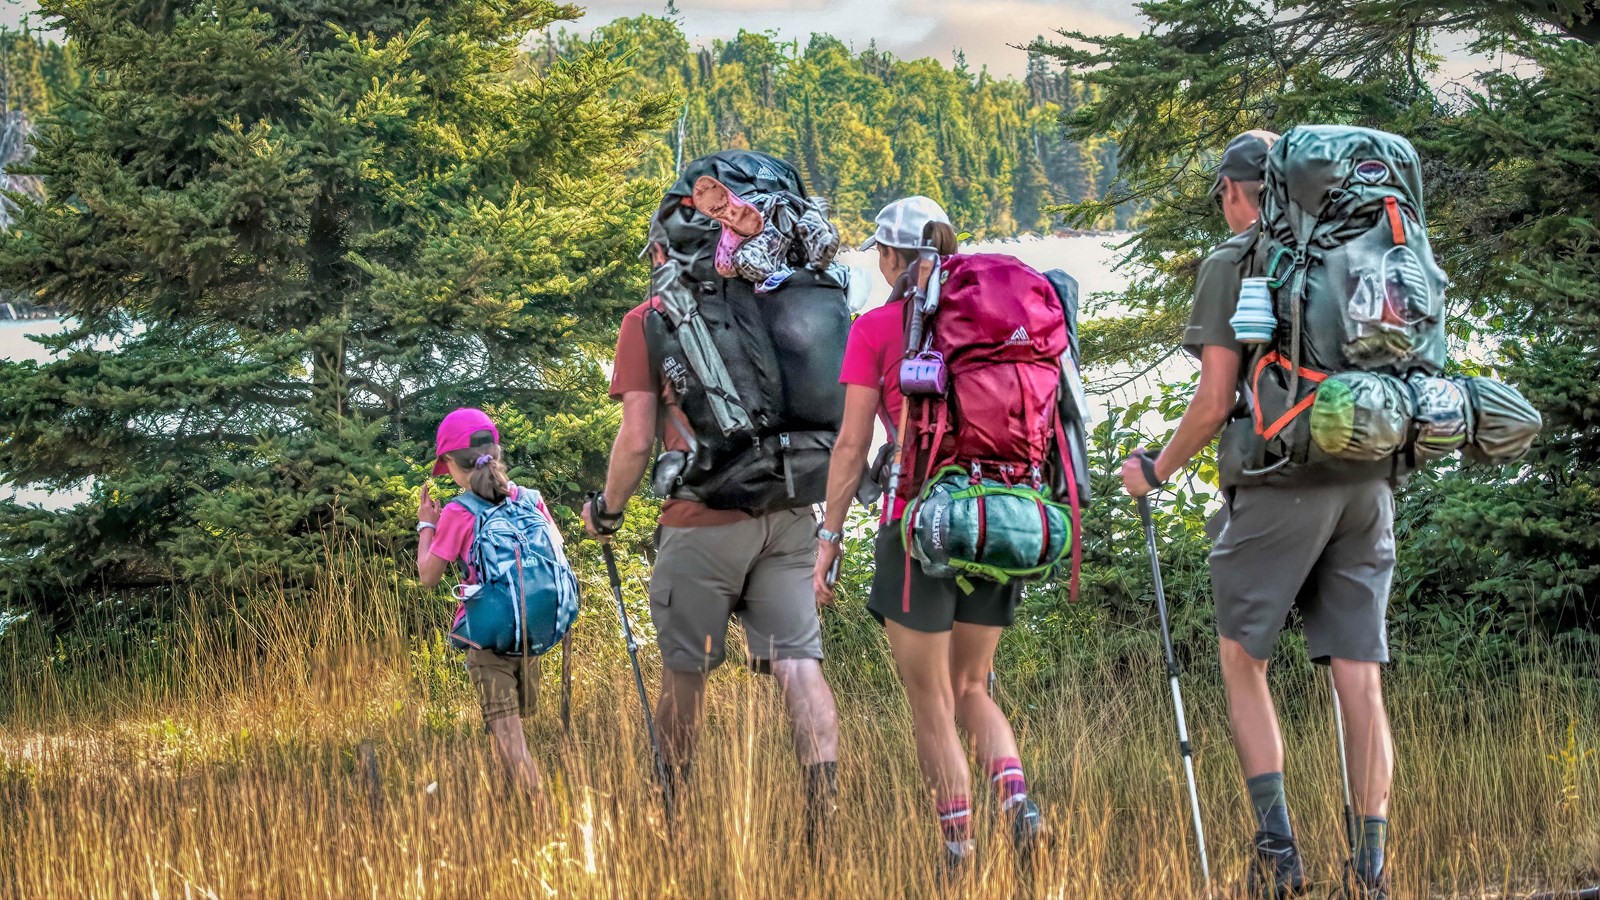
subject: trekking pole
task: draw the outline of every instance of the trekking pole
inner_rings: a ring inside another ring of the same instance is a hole
[[[602,543],[602,551],[610,582],[617,606],[623,636],[631,664],[653,758],[656,778],[661,790],[667,817],[671,820],[673,813],[674,799],[657,736],[638,658],[638,645],[634,637],[625,605],[621,581],[611,543]]]
[[[570,732],[570,722],[572,687],[572,630],[570,627],[562,640],[561,691],[561,718],[564,732]]]
[[[1328,675],[1331,692],[1339,760],[1344,794],[1344,824],[1348,847],[1353,851],[1356,841],[1355,831],[1356,825],[1353,812],[1352,795],[1347,757],[1345,728],[1340,697],[1333,671],[1330,664]]]
[[[1148,497],[1139,497],[1138,507],[1143,523],[1151,566],[1168,676],[1174,702],[1179,744],[1185,770],[1202,875],[1208,890],[1210,882],[1209,868],[1192,756],[1179,680],[1181,670],[1176,661],[1170,634],[1167,610],[1157,551],[1154,526]]]

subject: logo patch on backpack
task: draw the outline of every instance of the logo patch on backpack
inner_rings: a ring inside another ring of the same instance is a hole
[[[688,371],[684,364],[674,357],[668,356],[662,362],[663,373],[675,391],[681,393],[686,391]]]
[[[1026,330],[1026,326],[1019,326],[1011,335],[1006,342],[1006,346],[1019,345],[1026,345],[1032,342]]]
[[[1355,174],[1360,180],[1369,184],[1382,184],[1388,180],[1390,173],[1388,166],[1383,162],[1375,160],[1368,160],[1356,165]]]

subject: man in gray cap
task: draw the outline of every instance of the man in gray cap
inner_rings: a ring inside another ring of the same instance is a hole
[[[1394,564],[1392,489],[1388,483],[1326,484],[1245,473],[1246,449],[1254,428],[1244,388],[1246,353],[1229,322],[1239,303],[1242,278],[1252,275],[1267,156],[1279,135],[1255,130],[1234,138],[1225,150],[1211,192],[1235,236],[1214,249],[1200,266],[1183,348],[1201,361],[1197,391],[1168,446],[1155,458],[1140,453],[1124,462],[1122,476],[1128,493],[1138,498],[1164,485],[1221,431],[1219,470],[1225,503],[1208,530],[1215,541],[1210,566],[1233,739],[1258,821],[1250,879],[1251,896],[1284,897],[1306,890],[1304,867],[1289,819],[1283,784],[1284,752],[1266,677],[1268,662],[1291,607],[1299,606],[1312,659],[1331,663],[1346,721],[1351,773],[1366,804],[1345,880],[1348,896],[1386,898],[1389,877],[1382,864],[1394,754],[1379,684],[1379,664],[1388,660],[1384,615]]]

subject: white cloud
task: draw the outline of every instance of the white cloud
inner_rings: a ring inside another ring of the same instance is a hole
[[[1139,22],[1131,0],[994,0],[978,4],[969,0],[708,0],[678,0],[686,31],[693,42],[732,37],[739,31],[777,31],[785,39],[807,40],[813,32],[828,33],[862,50],[875,38],[879,46],[904,58],[932,57],[948,63],[959,48],[974,68],[985,65],[998,74],[1021,74],[1026,64],[1026,54],[1013,48],[1060,29],[1105,33],[1137,30]],[[666,3],[601,0],[588,4],[588,13],[577,27],[586,31],[620,16],[661,13]]]

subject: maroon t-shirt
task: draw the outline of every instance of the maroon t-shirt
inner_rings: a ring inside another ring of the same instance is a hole
[[[619,331],[610,390],[612,400],[621,401],[624,395],[633,392],[645,392],[671,403],[670,387],[651,364],[644,328],[645,317],[653,305],[652,300],[639,305],[626,315]],[[749,519],[749,514],[736,510],[713,510],[696,501],[669,499],[663,503],[660,524],[670,527],[692,527],[724,525]],[[687,452],[690,448],[677,428],[665,422],[661,432],[667,449]],[[687,420],[675,405],[668,405],[664,414],[676,416],[685,429],[692,433]]]

